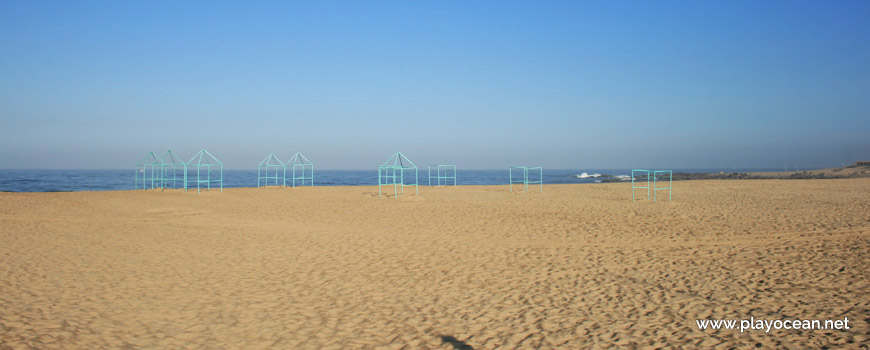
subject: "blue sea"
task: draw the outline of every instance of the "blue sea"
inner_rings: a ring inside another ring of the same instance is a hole
[[[135,189],[135,169],[119,170],[0,170],[0,191],[13,192],[55,192],[129,190]],[[378,177],[376,170],[315,170],[315,186],[376,186]],[[580,178],[581,174],[629,175],[631,169],[543,169],[543,184],[574,184],[593,183],[601,178],[590,177]],[[457,185],[508,185],[508,170],[457,170]],[[257,187],[257,170],[224,170],[224,187]],[[733,169],[674,169],[674,172],[708,173],[733,172]],[[428,185],[428,180],[425,169],[420,172],[419,185]],[[739,169],[740,172],[776,171],[778,169]]]

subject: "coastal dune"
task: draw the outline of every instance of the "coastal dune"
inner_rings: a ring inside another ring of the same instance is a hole
[[[667,191],[659,191],[655,204],[643,193],[632,203],[630,184],[544,185],[544,192],[508,192],[507,186],[420,187],[420,197],[407,187],[404,196],[378,198],[377,187],[233,188],[196,194],[177,190],[52,193],[0,193],[0,349],[197,348],[264,349],[408,349],[647,348],[670,347],[711,348],[756,347],[767,348],[870,347],[870,178],[827,180],[715,180],[674,182],[673,201],[667,201]],[[697,319],[751,319],[771,320],[850,320],[849,330],[699,330]]]

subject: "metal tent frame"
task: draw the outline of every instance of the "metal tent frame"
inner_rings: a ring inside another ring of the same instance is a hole
[[[305,181],[309,179],[309,185],[314,187],[314,164],[303,155],[301,153],[297,152],[285,163],[287,167],[291,167],[291,183],[292,187],[296,188],[296,180],[301,180],[301,186],[305,186]],[[298,174],[296,168],[300,168]],[[286,184],[286,174],[285,176],[285,186]]]
[[[261,188],[261,179],[263,188],[269,186],[269,180],[274,179],[274,186],[279,186],[279,178],[283,181],[281,185],[282,187],[286,187],[286,166],[274,153],[270,153],[264,160],[259,163],[258,168],[257,186]],[[269,176],[270,169],[274,169],[274,176]],[[282,173],[279,175],[279,168]]]
[[[160,156],[161,163],[162,162],[160,174],[161,178],[161,188],[170,188],[174,189],[183,188],[186,190],[187,180],[187,163],[179,159],[171,150],[168,150]],[[182,178],[180,185],[178,179],[179,171],[180,169]],[[171,172],[171,177],[169,176]]]
[[[148,189],[149,183],[151,191],[162,186],[161,181],[161,173],[164,163],[156,156],[154,152],[148,152],[140,161],[136,163],[135,179],[134,184],[134,189],[139,189],[140,174],[141,172],[142,190]]]
[[[378,168],[378,186],[379,192],[378,196],[381,197],[382,191],[382,186],[394,185],[394,195],[397,197],[400,193],[403,194],[405,186],[415,186],[415,195],[419,196],[418,177],[418,169],[416,165],[408,159],[402,152],[397,152]],[[405,183],[405,172],[413,169],[414,173],[414,184]]]
[[[195,180],[192,179],[192,176],[187,176],[186,192],[190,188],[189,183],[192,182],[196,183],[197,192],[200,193],[202,185],[205,184],[207,192],[210,188],[212,183],[219,183],[221,193],[223,188],[222,169],[222,164],[219,160],[206,150],[204,149],[195,154],[187,163],[188,171],[191,171],[195,167],[197,171]],[[219,178],[212,179],[212,173],[216,171],[214,168],[219,169]],[[201,169],[205,167],[206,179],[202,179]]]

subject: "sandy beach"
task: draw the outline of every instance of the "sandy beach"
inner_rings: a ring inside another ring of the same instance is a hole
[[[630,184],[544,185],[544,192],[510,193],[505,186],[420,187],[420,196],[377,197],[377,187],[249,188],[197,193],[142,191],[51,193],[0,193],[0,349],[414,349],[753,348],[870,348],[870,178],[833,180],[715,180],[674,182],[673,200],[632,202]],[[850,319],[850,330],[698,330],[696,319]]]

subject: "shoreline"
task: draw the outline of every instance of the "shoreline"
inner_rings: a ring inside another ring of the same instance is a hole
[[[687,173],[677,172],[673,173],[673,181],[732,180],[824,180],[870,178],[870,167],[860,167],[855,171],[848,171],[838,175],[838,169],[823,169],[807,171],[786,172],[726,173]],[[100,193],[133,191],[160,192],[179,191],[183,189],[174,188],[163,190],[158,188],[153,190],[149,189],[132,189],[80,190],[25,191],[12,191],[0,190],[0,193],[63,193],[96,192]],[[631,180],[623,180],[612,178],[604,178],[597,182],[575,183],[543,183],[544,187],[567,185],[587,185],[625,183],[630,184]],[[432,186],[420,184],[419,188],[482,187],[508,187],[510,184],[491,184],[487,185],[475,184],[467,184]],[[332,185],[298,186],[296,188],[307,188],[311,187],[322,188],[338,188],[345,187],[349,188],[372,187],[377,188],[377,185],[364,184],[366,185]],[[223,187],[224,190],[247,189],[294,189],[291,187],[272,186],[262,187],[233,187]],[[647,180],[645,176],[638,176],[634,182]],[[217,190],[207,191],[203,190],[202,192],[221,192]],[[196,192],[196,189],[189,189],[188,192]],[[537,192],[531,190],[531,184],[529,192]]]

